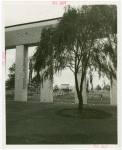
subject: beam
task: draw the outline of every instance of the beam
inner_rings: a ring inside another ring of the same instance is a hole
[[[5,30],[5,49],[9,49],[16,48],[17,45],[25,45],[29,47],[30,46],[38,46],[38,43],[40,39],[42,30],[44,27],[48,27],[52,26],[55,27],[57,23],[57,21],[61,18],[56,18],[48,20],[47,20],[35,22],[24,24],[17,25],[11,26],[6,27]]]

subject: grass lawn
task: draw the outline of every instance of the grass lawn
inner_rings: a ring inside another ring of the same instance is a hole
[[[100,92],[102,91],[94,91],[96,92],[91,92],[87,93],[87,103],[90,104],[110,104],[110,92],[108,91]],[[57,96],[53,96],[53,101],[56,102],[70,103],[74,103],[75,101],[75,93],[73,92],[68,92],[70,93],[65,93],[64,95],[56,97]],[[33,97],[33,93],[28,93],[27,101],[36,101],[36,98]],[[13,101],[14,99],[14,95],[8,94],[6,96],[6,100]]]
[[[83,118],[71,117],[64,115],[63,117],[60,113],[56,113],[61,111],[63,112],[67,109],[68,114],[72,114],[75,109],[77,108],[77,104],[65,104],[57,103],[55,102],[51,104],[45,103],[20,102],[9,101],[6,101],[6,140],[7,144],[117,144],[117,108],[116,106],[104,105],[84,105],[84,109],[91,110],[89,109],[93,110],[88,113],[92,113],[92,111],[96,111],[97,112],[101,111],[102,115],[102,119],[98,114],[97,118],[89,118],[91,117]],[[108,115],[106,118],[106,114]]]

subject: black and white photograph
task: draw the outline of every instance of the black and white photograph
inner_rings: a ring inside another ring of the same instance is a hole
[[[20,1],[6,2],[4,1],[2,5],[3,11],[3,42],[4,44],[2,52],[2,66],[4,75],[3,86],[3,106],[5,109],[2,117],[4,118],[3,133],[4,140],[2,144],[8,148],[20,146],[32,146],[36,145],[41,146],[61,146],[72,145],[72,148],[86,146],[97,149],[102,148],[120,148],[120,135],[121,131],[120,124],[121,123],[120,112],[121,105],[120,100],[120,72],[119,67],[121,66],[120,61],[120,29],[119,25],[121,20],[119,11],[121,11],[120,2],[113,1],[103,2],[103,1],[95,3],[94,1],[87,2],[79,1],[50,1],[46,2],[42,1],[18,2]]]

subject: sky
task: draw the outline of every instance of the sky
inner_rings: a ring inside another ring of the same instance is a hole
[[[25,23],[37,21],[49,19],[60,17],[62,17],[65,9],[64,8],[65,4],[61,6],[59,1],[57,1],[57,6],[56,3],[52,3],[52,1],[47,2],[22,2],[24,3],[16,2],[7,2],[4,7],[4,26],[8,26],[13,25]],[[72,86],[74,86],[75,85],[74,76],[70,69],[66,68],[65,71],[64,69],[60,75],[54,75],[54,85],[69,84]],[[12,50],[7,50],[6,55],[6,79],[8,78],[9,68],[10,67],[11,67],[14,62],[15,64],[15,56],[16,52],[15,49],[10,49]],[[101,87],[103,83],[103,80],[105,80],[106,84],[110,82],[109,81],[107,78],[101,78],[100,81],[98,75],[95,71],[93,79],[93,86],[95,87],[99,84]],[[29,47],[28,54],[29,57],[32,56],[35,49],[35,47]],[[82,2],[77,3],[71,2],[66,2],[66,5],[72,5],[76,7],[80,5],[78,4],[82,5]]]

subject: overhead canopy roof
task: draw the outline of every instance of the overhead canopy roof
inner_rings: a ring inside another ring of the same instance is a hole
[[[56,26],[58,19],[61,19],[59,18],[55,18],[53,19],[45,20],[41,21],[28,23],[24,24],[20,24],[12,26],[9,26],[5,27],[5,49],[9,49],[14,48],[18,45],[36,46],[37,46],[39,41],[39,40],[41,36],[41,32],[44,27],[49,26]]]

